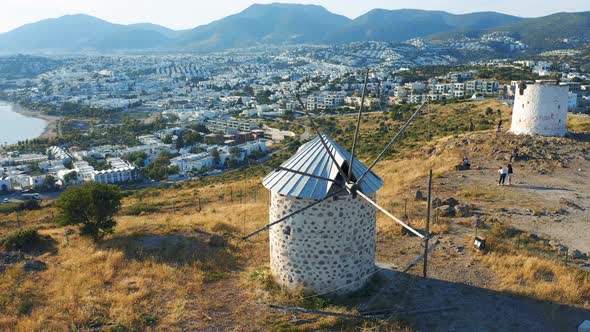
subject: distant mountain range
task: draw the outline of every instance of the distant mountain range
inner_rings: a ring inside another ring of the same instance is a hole
[[[0,35],[0,53],[32,52],[137,51],[141,50],[182,51],[212,51],[253,46],[312,43],[317,44],[332,44],[365,41],[398,42],[417,37],[436,39],[445,39],[464,36],[478,36],[491,31],[503,31],[526,42],[535,50],[543,50],[558,46],[565,39],[585,38],[590,28],[590,12],[574,13],[560,13],[540,18],[523,18],[492,12],[485,12],[457,15],[441,11],[375,9],[355,19],[351,19],[330,12],[323,7],[314,5],[282,4],[275,3],[266,5],[256,4],[239,13],[193,29],[179,31],[149,23],[127,25],[115,24],[87,15],[69,15],[25,25]]]

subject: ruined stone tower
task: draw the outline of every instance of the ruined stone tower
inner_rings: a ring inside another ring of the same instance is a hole
[[[288,289],[302,289],[318,293],[331,292],[335,294],[343,294],[355,291],[363,287],[374,270],[376,243],[375,235],[376,219],[376,210],[371,204],[357,196],[343,191],[302,212],[296,214],[270,229],[270,254],[271,272],[277,283]],[[318,137],[299,149],[297,153],[264,179],[263,185],[271,191],[270,222],[280,219],[311,204],[334,194],[343,188],[342,177]],[[382,180],[370,171],[359,186],[360,191],[374,200],[376,191],[382,186]],[[336,160],[342,168],[348,170],[349,153],[325,134],[325,140]],[[352,174],[358,178],[368,169],[356,160],[353,164]]]
[[[568,105],[568,87],[556,85],[555,82],[548,82],[538,81],[533,84],[520,83],[516,88],[511,128],[511,132],[518,135],[565,136],[566,132],[567,113]]]

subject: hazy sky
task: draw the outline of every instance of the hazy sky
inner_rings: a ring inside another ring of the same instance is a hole
[[[116,23],[133,23],[148,22],[160,24],[175,29],[183,29],[192,28],[240,11],[255,3],[287,2],[317,4],[325,7],[332,12],[355,18],[373,8],[384,8],[389,9],[410,8],[443,10],[454,13],[464,13],[478,11],[494,11],[528,17],[540,16],[563,11],[590,11],[590,0],[424,0],[413,2],[405,0],[337,0],[265,1],[231,0],[0,0],[0,32],[11,30],[23,24],[68,14],[85,13]]]

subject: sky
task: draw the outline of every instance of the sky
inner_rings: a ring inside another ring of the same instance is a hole
[[[335,13],[355,18],[374,8],[395,9],[406,8],[442,10],[458,14],[479,11],[495,11],[525,17],[538,17],[557,12],[567,12],[590,11],[590,0],[427,0],[412,2],[405,0],[307,0],[295,1],[288,0],[278,1],[218,0],[0,0],[0,32],[6,32],[27,23],[32,23],[43,19],[58,17],[69,14],[88,14],[111,22],[124,24],[148,22],[158,24],[175,29],[184,29],[193,28],[241,11],[254,3],[270,3],[275,2],[315,4],[323,6]]]

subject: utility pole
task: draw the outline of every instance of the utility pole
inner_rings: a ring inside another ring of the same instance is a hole
[[[427,210],[426,227],[425,231],[424,254],[423,277],[427,279],[427,270],[428,259],[429,241],[430,235],[429,231],[430,223],[431,205],[432,183],[432,169],[430,169],[429,174],[428,193]]]

